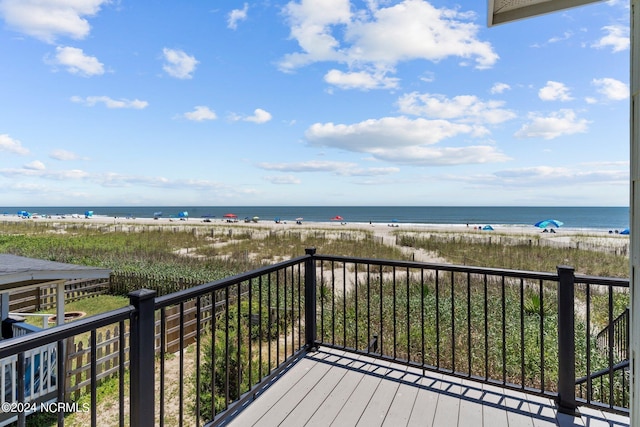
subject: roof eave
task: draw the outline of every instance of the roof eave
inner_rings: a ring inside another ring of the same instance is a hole
[[[553,12],[560,10],[581,6],[604,0],[546,0],[535,2],[525,6],[509,9],[501,12],[495,10],[496,7],[495,0],[488,0],[488,26],[491,27],[500,24]]]

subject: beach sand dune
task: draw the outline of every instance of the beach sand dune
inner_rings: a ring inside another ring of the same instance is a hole
[[[386,245],[395,245],[399,233],[406,235],[425,236],[429,235],[444,239],[458,239],[462,242],[489,242],[499,244],[520,244],[529,240],[545,246],[601,250],[628,255],[629,236],[613,233],[607,230],[580,230],[560,228],[554,233],[543,233],[541,229],[531,226],[495,226],[493,231],[479,230],[477,225],[399,224],[367,223],[313,222],[277,222],[271,221],[245,222],[228,222],[224,220],[214,220],[190,219],[182,220],[162,218],[116,218],[100,216],[94,216],[90,218],[78,217],[43,217],[24,219],[16,215],[0,216],[0,222],[39,222],[50,223],[56,232],[64,233],[66,229],[81,225],[98,228],[105,227],[113,231],[141,232],[158,227],[169,227],[175,230],[193,230],[198,233],[233,234],[247,230],[253,238],[262,239],[271,233],[288,233],[299,232],[302,240],[311,233],[323,233],[326,238],[341,238],[341,234],[362,231],[371,232],[375,238]],[[414,256],[416,261],[431,262],[444,262],[432,254],[413,248],[403,248]]]

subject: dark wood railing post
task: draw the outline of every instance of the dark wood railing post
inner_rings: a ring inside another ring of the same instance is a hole
[[[315,343],[317,338],[316,309],[316,265],[314,256],[316,252],[316,248],[308,248],[304,250],[308,257],[305,261],[305,337],[307,350],[312,351],[318,349]]]
[[[577,409],[575,389],[576,385],[575,362],[575,336],[574,313],[574,283],[575,279],[574,274],[574,268],[567,266],[558,266],[557,271],[559,279],[558,296],[558,369],[558,391],[557,404],[559,412],[572,415],[578,415]]]
[[[131,319],[130,332],[130,422],[131,426],[148,427],[153,427],[155,422],[154,411],[155,407],[154,394],[155,387],[154,383],[155,353],[155,301],[156,291],[145,289],[129,292],[130,304],[137,308]]]

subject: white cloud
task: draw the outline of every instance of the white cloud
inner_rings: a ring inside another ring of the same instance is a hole
[[[100,75],[104,74],[104,65],[95,57],[85,55],[82,49],[71,47],[62,47],[60,46],[56,48],[56,54],[54,62],[52,63],[66,67],[70,73],[88,77],[89,76]]]
[[[416,59],[424,59],[436,62],[451,56],[475,60],[477,69],[490,68],[498,58],[488,42],[480,42],[477,37],[480,27],[469,22],[475,16],[453,9],[439,9],[422,0],[406,0],[398,4],[385,8],[381,8],[371,11],[372,20],[357,19],[347,29],[346,40],[354,42],[349,51],[350,58],[392,65],[400,61]]]
[[[290,70],[316,61],[339,60],[344,59],[344,55],[338,52],[339,42],[332,34],[332,26],[349,24],[351,17],[350,4],[349,0],[303,0],[299,3],[291,2],[284,7],[284,13],[290,24],[291,37],[297,41],[303,52],[289,54],[281,61],[280,66],[283,70]]]
[[[22,166],[26,169],[35,170],[41,171],[46,169],[46,167],[43,162],[36,160]]]
[[[585,165],[579,165],[575,167],[558,167],[542,166],[503,170],[494,173],[502,185],[506,184],[527,187],[538,187],[546,185],[561,186],[574,186],[578,184],[595,183],[616,183],[627,184],[629,179],[628,168],[612,168],[604,169],[600,168],[582,167]]]
[[[555,36],[549,39],[548,42],[549,43],[555,43],[566,40],[570,39],[573,35],[573,32],[569,31],[565,31],[561,36]]]
[[[369,152],[378,148],[408,146],[428,144],[434,144],[446,138],[450,138],[460,134],[468,134],[473,132],[473,127],[465,124],[457,124],[444,120],[428,120],[421,118],[413,119],[402,117],[386,117],[379,119],[371,119],[351,125],[328,123],[315,123],[304,134],[312,145],[334,147],[359,152]]]
[[[618,25],[612,25],[610,26],[606,26],[601,29],[608,33],[591,46],[597,48],[606,48],[611,47],[613,52],[620,52],[629,49],[630,45],[630,31],[628,26]]]
[[[269,182],[273,184],[282,185],[294,185],[301,184],[302,181],[298,178],[292,175],[282,175],[280,176],[265,176],[264,179]]]
[[[499,59],[489,42],[480,41],[477,36],[480,26],[470,22],[476,16],[454,9],[439,9],[422,0],[406,0],[388,7],[380,7],[378,2],[366,2],[367,10],[352,10],[349,0],[302,0],[289,2],[283,10],[290,24],[291,38],[298,42],[301,51],[285,55],[279,64],[282,71],[288,71],[319,61],[333,61],[349,65],[350,71],[341,75],[333,74],[335,81],[344,84],[347,77],[363,79],[363,75],[356,74],[360,68],[377,70],[381,75],[395,72],[395,65],[400,62],[421,59],[437,62],[449,57],[460,57],[464,66],[469,61],[474,61],[477,69],[489,68]],[[346,86],[362,87],[351,83]],[[377,81],[384,81],[379,75]]]
[[[57,160],[63,161],[67,161],[78,160],[79,156],[76,154],[72,152],[65,150],[59,149],[57,149],[52,151],[49,155],[50,158]]]
[[[397,87],[399,79],[395,78],[387,77],[381,72],[371,73],[366,71],[352,72],[343,72],[339,70],[333,69],[324,75],[324,80],[328,83],[343,89],[360,89],[364,90],[375,89],[391,89]]]
[[[4,151],[20,155],[27,155],[30,153],[28,149],[23,147],[20,141],[12,138],[7,134],[0,134],[0,151]]]
[[[34,162],[19,169],[0,169],[0,175],[11,177],[21,176],[34,177],[38,177],[57,180],[61,181],[66,180],[75,180],[84,179],[90,177],[89,173],[85,171],[75,169],[73,170],[53,170],[55,171],[46,170],[42,164],[42,167],[38,167],[38,162]]]
[[[511,89],[511,86],[505,83],[498,82],[494,84],[490,90],[490,93],[495,94],[500,94],[506,91]]]
[[[569,135],[577,133],[585,133],[588,129],[589,122],[585,119],[578,119],[574,111],[569,109],[564,109],[547,116],[543,116],[533,113],[529,115],[530,123],[523,125],[523,127],[514,134],[519,138],[542,138],[548,140],[556,138],[565,135]]]
[[[17,31],[52,44],[59,37],[70,37],[74,39],[83,39],[89,34],[91,26],[85,18],[94,16],[99,12],[102,5],[108,4],[111,0],[0,0],[0,13],[9,27]]]
[[[228,28],[233,29],[237,29],[237,24],[239,21],[243,21],[247,19],[248,3],[244,3],[243,9],[235,9],[230,12],[228,16]]]
[[[562,83],[553,81],[547,81],[545,86],[539,90],[538,94],[540,99],[544,101],[568,101],[573,99],[570,94],[570,91],[568,87]]]
[[[597,91],[602,94],[608,99],[613,100],[623,100],[629,98],[630,90],[628,85],[618,80],[611,78],[603,78],[599,79],[593,79],[592,84],[597,87]]]
[[[373,177],[371,176],[384,176],[397,173],[401,170],[396,167],[374,167],[372,168],[355,168],[339,172],[339,175],[348,176]]]
[[[504,162],[510,160],[510,158],[496,149],[495,147],[487,145],[481,145],[477,146],[455,147],[412,146],[408,147],[401,147],[397,149],[386,149],[373,153],[376,158],[385,161],[416,166],[443,166],[454,165],[477,164]]]
[[[274,170],[284,172],[334,172],[340,170],[348,169],[357,167],[356,163],[329,161],[321,161],[314,160],[310,161],[285,163],[261,163],[256,166],[266,170]]]
[[[196,121],[200,121],[213,120],[217,119],[217,114],[206,106],[196,106],[194,110],[195,111],[184,113],[184,117],[189,120]]]
[[[516,114],[509,110],[500,107],[504,106],[504,101],[482,101],[475,96],[471,95],[456,96],[452,98],[448,98],[444,95],[413,92],[400,97],[398,101],[399,108],[402,113],[433,118],[444,119],[456,119],[462,122],[470,122],[484,124],[497,124],[515,118]]]
[[[258,108],[254,110],[254,114],[255,115],[246,117],[242,120],[252,122],[259,124],[265,123],[271,120],[272,119],[272,115],[268,112],[262,109]]]
[[[180,79],[192,79],[196,66],[199,62],[193,57],[181,50],[165,48],[163,50],[163,55],[166,62],[163,66],[164,71],[171,76]]]
[[[94,106],[100,103],[104,104],[107,108],[114,109],[130,108],[131,109],[143,109],[148,106],[148,102],[139,100],[138,99],[132,100],[125,99],[115,100],[107,96],[90,96],[83,98],[74,95],[71,99],[72,102],[79,103],[83,104],[87,106]]]
[[[311,145],[330,147],[354,152],[371,154],[374,159],[398,163],[418,165],[468,164],[505,161],[509,158],[492,146],[444,147],[427,147],[448,138],[466,134],[481,134],[476,127],[465,124],[459,124],[444,120],[428,120],[420,118],[414,120],[404,117],[386,117],[378,120],[373,119],[350,125],[327,123],[315,123],[304,134]]]
[[[399,172],[400,168],[394,167],[360,168],[357,164],[349,162],[323,161],[312,160],[312,161],[295,162],[287,163],[261,163],[256,166],[266,170],[275,170],[283,172],[330,172],[336,175],[345,176],[378,176],[387,175]]]

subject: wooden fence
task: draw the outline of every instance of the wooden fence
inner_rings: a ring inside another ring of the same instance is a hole
[[[165,353],[175,353],[181,350],[181,343],[184,348],[195,342],[198,325],[203,332],[211,323],[211,302],[203,299],[201,305],[201,316],[199,324],[197,320],[197,314],[196,300],[187,301],[181,306],[173,306],[165,310],[164,316],[165,346]],[[90,391],[91,357],[90,337],[84,337],[73,337],[66,341],[67,354],[65,364],[65,391],[67,399],[76,400],[80,395]],[[99,331],[96,337],[96,378],[99,384],[109,379],[117,376],[120,363],[120,329],[116,326]],[[163,340],[161,336],[163,329],[159,313],[155,325],[155,341],[156,353],[159,354]],[[129,364],[129,357],[130,341],[127,323],[123,332],[124,346],[124,359],[125,369]],[[216,306],[216,311],[224,309],[225,301],[217,301]]]
[[[56,295],[57,287],[55,283],[48,285],[44,285],[24,291],[15,292],[10,294],[10,306],[9,311],[14,312],[23,312],[27,313],[56,308]],[[110,287],[109,280],[99,279],[85,280],[87,279],[80,279],[76,280],[70,280],[65,283],[65,303],[67,303],[102,294],[107,293]]]
[[[72,337],[66,341],[67,356],[65,360],[65,400],[77,400],[81,394],[90,390],[91,383],[91,347],[88,340],[75,342],[76,337]],[[117,376],[120,364],[120,349],[121,341],[119,327],[115,325],[115,329],[107,329],[98,333],[96,337],[96,378],[99,385],[106,380]],[[129,364],[129,332],[125,329],[124,334],[125,345],[124,350],[124,362],[126,368]]]
[[[414,232],[405,232],[396,236],[396,245],[414,246],[414,242],[424,239],[428,239],[438,242],[446,243],[499,245],[504,246],[529,246],[550,247],[564,249],[576,249],[600,252],[624,256],[628,256],[629,252],[629,242],[628,238],[621,237],[604,237],[600,240],[588,241],[573,241],[570,239],[564,239],[560,236],[535,238],[524,236],[493,235],[489,232],[461,234],[449,234]]]

